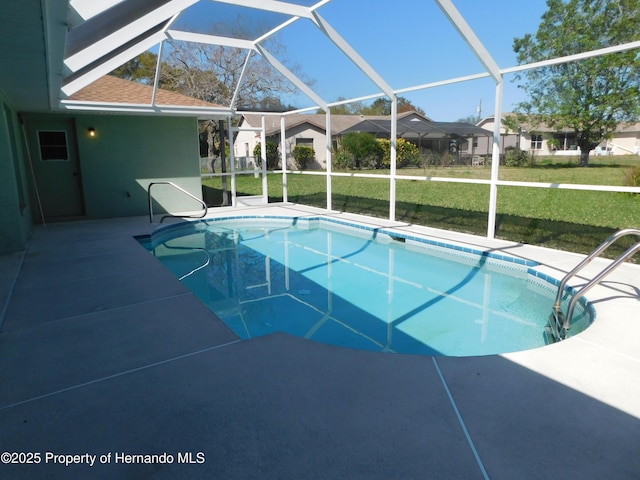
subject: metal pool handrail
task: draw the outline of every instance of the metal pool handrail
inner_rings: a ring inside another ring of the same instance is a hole
[[[568,281],[593,260],[606,250],[610,246],[623,236],[632,235],[636,235],[640,238],[640,229],[629,228],[617,231],[609,237],[587,257],[564,277],[559,285],[555,301],[550,319],[550,325],[553,334],[556,340],[564,340],[571,326],[571,322],[574,309],[580,297],[590,289],[597,284],[620,264],[633,256],[636,252],[640,251],[640,241],[630,247],[584,286],[580,290],[573,292],[573,296],[569,304],[566,317],[564,314],[561,306],[563,294]]]
[[[204,210],[203,214],[199,216],[188,216],[188,218],[204,218],[208,212],[208,208],[205,202],[190,193],[172,182],[168,181],[160,181],[156,182],[151,182],[147,189],[148,197],[149,215],[150,223],[153,223],[153,213],[151,189],[152,185],[164,184],[169,185],[175,188],[201,204]],[[166,218],[181,218],[178,216],[169,214],[161,217],[160,224]]]

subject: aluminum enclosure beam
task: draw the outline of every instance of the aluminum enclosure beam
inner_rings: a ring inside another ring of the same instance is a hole
[[[254,51],[250,50],[247,55],[236,86],[234,92],[230,105],[231,108],[235,108],[237,103],[238,98],[240,91],[240,87],[245,77],[251,56]]]
[[[314,22],[323,33],[375,84],[391,99],[394,95],[392,87],[357,53],[355,49],[340,36],[327,21],[322,18],[315,10],[312,14]]]
[[[99,3],[95,0],[70,0],[69,4],[72,10],[73,10],[83,22],[105,11],[119,3],[120,3],[124,0],[101,0]]]
[[[559,64],[582,60],[607,54],[620,52],[640,48],[640,40],[627,43],[603,48],[586,52],[579,53],[542,61],[507,68],[502,70],[502,74],[512,73]]]
[[[273,0],[216,0],[216,2],[257,9],[305,18],[310,18],[311,12],[309,8],[299,5]]]
[[[215,117],[216,119],[234,115],[235,111],[225,108],[186,106],[139,104],[132,104],[82,101],[72,100],[61,100],[61,107],[68,110],[103,112],[138,113],[142,114],[157,113],[179,116],[189,116],[204,119],[208,119]]]
[[[95,81],[115,69],[163,41],[167,37],[163,31],[159,31],[153,35],[148,37],[143,41],[123,50],[94,66],[90,65],[86,68],[70,76],[63,80],[63,85],[61,89],[65,95],[69,96]]]
[[[319,96],[278,60],[261,45],[256,45],[256,49],[267,61],[290,81],[313,101],[324,110],[326,111],[328,108],[327,102]]]
[[[463,17],[450,0],[435,0],[449,20],[460,34],[496,82],[502,81],[500,69],[495,61]]]
[[[130,0],[119,4],[95,16],[69,31],[67,35],[67,55],[65,59],[65,64],[71,72],[75,72],[97,61],[122,45],[133,40],[142,34],[167,21],[199,0],[176,0],[166,1],[156,0],[151,3],[146,0]]]
[[[255,49],[253,41],[229,37],[218,36],[206,34],[202,34],[170,29],[167,31],[167,35],[174,40],[219,46],[254,50]]]

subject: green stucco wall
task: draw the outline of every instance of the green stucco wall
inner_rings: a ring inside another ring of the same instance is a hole
[[[0,92],[0,254],[12,253],[24,249],[32,231],[31,203],[26,165],[23,159],[24,155],[21,138],[21,127],[16,114]]]
[[[148,214],[148,206],[146,188],[151,181],[172,181],[200,199],[202,194],[199,166],[199,155],[197,121],[193,118],[98,115],[80,115],[75,118],[86,215],[91,218],[143,215]],[[154,197],[160,205],[170,212],[179,212],[200,209],[198,203],[167,186],[153,186]],[[95,138],[88,135],[88,127],[95,128]]]
[[[74,124],[80,170],[84,213],[86,218],[104,218],[130,216],[146,216],[148,212],[147,188],[150,182],[171,181],[198,198],[202,198],[197,123],[196,118],[178,117],[158,117],[130,115],[113,115],[23,114],[25,130],[28,137],[30,123],[64,119],[71,119]],[[40,222],[40,212],[21,125],[16,114],[0,94],[0,232],[0,255],[24,249],[32,230],[32,224]],[[160,185],[154,187],[154,212],[160,214],[165,212],[178,213],[201,210],[199,203],[168,186]],[[37,147],[32,154],[34,162],[40,161]],[[95,129],[96,137],[89,137],[88,127]],[[22,184],[22,196],[16,183],[18,178]],[[12,119],[12,127],[6,122],[7,115]],[[38,184],[52,179],[38,178]],[[15,174],[15,165],[19,170],[19,175]],[[10,140],[13,131],[14,143]]]

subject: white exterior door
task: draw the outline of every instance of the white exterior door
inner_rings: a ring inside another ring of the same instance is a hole
[[[32,164],[36,181],[36,186],[45,219],[53,219],[65,217],[82,216],[84,211],[81,178],[76,145],[75,128],[73,120],[35,120],[30,122],[28,127],[30,160]]]

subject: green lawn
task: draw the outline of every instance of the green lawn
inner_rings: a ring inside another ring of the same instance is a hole
[[[640,228],[640,194],[515,187],[500,186],[498,190],[496,237],[524,243],[535,244],[588,254],[614,231],[624,227]],[[490,186],[413,180],[398,180],[396,186],[396,219],[409,222],[482,235],[486,235]],[[632,167],[640,164],[640,158],[633,156],[619,157],[593,157],[589,168],[578,167],[576,159],[560,162],[544,159],[529,168],[500,168],[500,180],[601,185],[625,185],[625,173]],[[382,217],[388,217],[389,179],[338,177],[332,179],[333,209]],[[326,208],[326,181],[323,176],[309,175],[288,175],[288,201]],[[490,178],[490,167],[460,167],[397,170],[399,175],[408,175],[455,178]],[[261,193],[261,180],[250,176],[238,176],[237,181],[237,192],[244,195],[256,195]],[[204,179],[205,192],[212,205],[219,204],[221,179]],[[268,180],[270,201],[282,201],[282,176],[269,174]],[[630,243],[631,239],[612,251],[609,256],[618,254]]]

